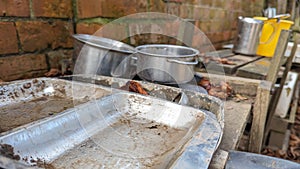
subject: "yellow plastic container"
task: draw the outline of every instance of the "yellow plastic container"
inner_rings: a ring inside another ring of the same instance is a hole
[[[254,19],[260,20],[264,21],[264,24],[260,38],[260,42],[258,47],[257,50],[256,54],[262,56],[269,57],[273,57],[274,55],[277,44],[280,34],[281,30],[289,30],[291,26],[294,22],[286,20],[270,19],[269,19],[265,17],[254,17]]]

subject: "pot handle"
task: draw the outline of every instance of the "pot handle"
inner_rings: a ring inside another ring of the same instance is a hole
[[[168,62],[171,62],[179,64],[190,65],[197,65],[198,64],[198,60],[197,59],[193,62],[189,62],[181,61],[173,59],[167,59]]]

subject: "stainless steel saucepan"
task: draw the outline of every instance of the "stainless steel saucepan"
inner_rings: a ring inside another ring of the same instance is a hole
[[[79,74],[93,74],[109,76],[114,76],[128,78],[129,74],[132,74],[136,72],[136,68],[135,64],[131,64],[132,60],[129,56],[135,53],[135,48],[131,46],[121,42],[114,40],[96,36],[84,34],[77,34],[72,36],[77,40],[85,44],[81,50],[76,62],[74,73]]]
[[[144,45],[136,47],[137,53],[137,73],[139,77],[145,80],[150,81],[155,81],[160,83],[169,84],[180,84],[185,83],[191,81],[194,77],[194,66],[199,63],[197,58],[199,51],[192,48],[182,46],[161,44],[152,44],[150,45]]]
[[[126,78],[133,78],[137,73],[140,78],[149,81],[154,81],[163,84],[182,84],[191,81],[194,77],[194,67],[198,62],[197,56],[198,58],[199,51],[195,49],[187,47],[175,45],[161,44],[142,45],[135,48],[131,46],[115,40],[89,35],[81,34],[72,35],[77,40],[86,44],[81,50],[76,62],[74,73],[77,74],[93,74]]]

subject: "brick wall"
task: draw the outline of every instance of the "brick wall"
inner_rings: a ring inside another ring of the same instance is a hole
[[[217,49],[223,44],[229,42],[235,37],[236,31],[237,18],[239,15],[248,16],[260,15],[264,5],[262,0],[249,0],[245,1],[241,0],[0,0],[0,79],[6,81],[41,76],[51,68],[60,68],[60,60],[72,58],[73,38],[70,36],[75,33],[83,33],[92,34],[102,26],[107,23],[117,18],[139,12],[162,12],[176,15],[182,18],[190,20],[205,33]],[[166,38],[158,35],[133,36],[123,41],[133,45],[145,43],[175,43],[174,38]],[[116,25],[111,29],[121,30],[121,28],[128,31],[121,32],[122,35],[130,33],[130,29],[134,27],[128,23]],[[108,37],[113,38],[119,34],[110,33]]]
[[[72,21],[73,17],[72,0],[0,0],[0,79],[7,81],[42,76],[52,67],[59,68],[58,61],[64,58],[70,58],[72,53],[73,43],[71,35],[74,33]]]

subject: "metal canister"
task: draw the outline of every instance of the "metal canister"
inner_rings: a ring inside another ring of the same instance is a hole
[[[255,55],[259,44],[260,35],[264,24],[262,21],[253,19],[254,18],[248,18],[246,17],[244,18],[240,16],[238,22],[238,32],[237,37],[234,44],[233,52],[248,55]]]

